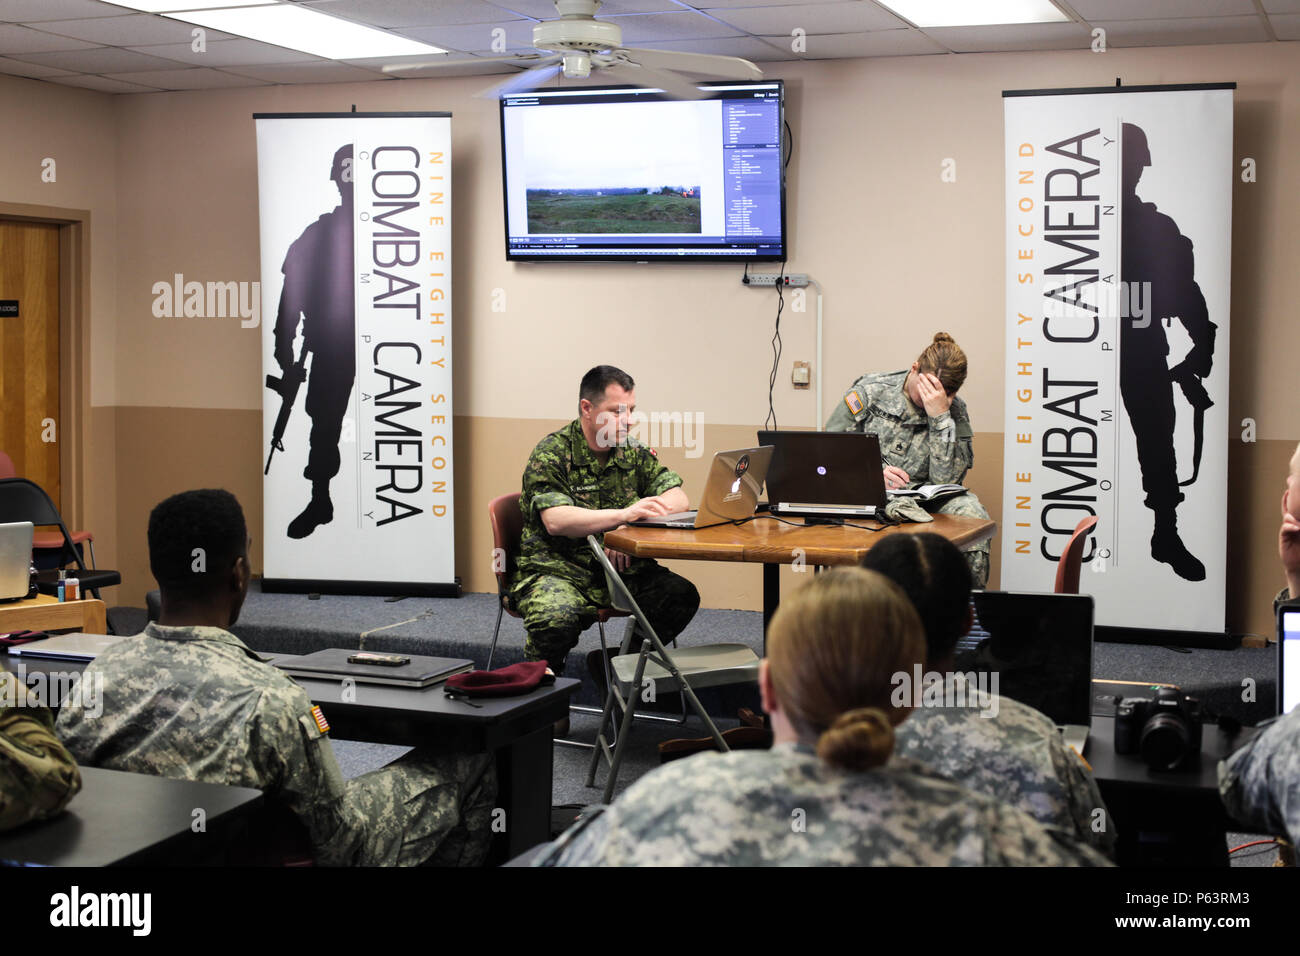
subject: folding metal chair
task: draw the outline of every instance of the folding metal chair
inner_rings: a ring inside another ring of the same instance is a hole
[[[621,655],[614,658],[595,748],[591,757],[586,785],[594,787],[598,762],[603,757],[609,766],[602,802],[611,801],[638,703],[644,691],[652,689],[654,693],[680,691],[686,704],[701,718],[720,751],[729,751],[726,742],[696,696],[693,688],[757,682],[759,659],[752,649],[743,644],[724,643],[677,648],[671,653],[666,649],[624,582],[605,555],[603,547],[593,535],[586,538],[604,571],[612,607],[632,614],[643,641],[639,654],[626,654],[631,634],[625,637]],[[615,706],[621,713],[613,751],[605,734],[606,725],[613,723]]]

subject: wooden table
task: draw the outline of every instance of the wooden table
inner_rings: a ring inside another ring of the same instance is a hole
[[[765,630],[779,602],[779,566],[799,561],[808,566],[856,565],[877,542],[897,534],[938,533],[961,549],[992,537],[997,527],[993,520],[936,514],[933,521],[886,526],[866,520],[844,525],[805,525],[762,515],[745,523],[720,525],[702,529],[676,529],[627,526],[604,533],[605,546],[641,558],[759,563],[763,564],[763,609]]]
[[[72,629],[87,633],[106,634],[106,609],[103,601],[93,598],[60,603],[55,596],[40,594],[33,598],[6,604],[0,604],[0,633],[24,630],[44,631]]]

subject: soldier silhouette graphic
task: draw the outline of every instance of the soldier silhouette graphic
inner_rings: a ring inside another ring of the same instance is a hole
[[[305,409],[312,421],[309,456],[303,475],[312,483],[311,498],[304,510],[288,524],[288,537],[302,539],[333,519],[333,506],[329,494],[329,484],[340,468],[339,442],[343,420],[355,380],[355,328],[352,165],[353,145],[349,143],[335,151],[330,177],[340,191],[341,203],[307,227],[289,248],[282,268],[285,278],[274,330],[276,363],[288,374],[294,363],[293,346],[301,315],[304,351],[312,353]]]
[[[1193,483],[1199,470],[1202,414],[1210,402],[1201,380],[1211,372],[1216,326],[1209,319],[1206,301],[1194,278],[1193,242],[1181,233],[1175,221],[1136,195],[1139,179],[1152,162],[1144,129],[1125,122],[1122,137],[1121,278],[1133,300],[1137,290],[1150,290],[1146,316],[1120,319],[1120,389],[1135,436],[1146,504],[1155,514],[1151,551],[1154,560],[1169,564],[1178,575],[1193,582],[1205,579],[1204,564],[1187,550],[1178,533],[1175,509],[1184,498],[1177,475],[1174,445],[1175,410],[1173,384],[1178,381],[1196,413],[1196,444],[1192,477],[1182,484]],[[1193,344],[1185,359],[1171,370],[1168,364],[1169,346],[1164,328],[1175,319],[1183,324]]]

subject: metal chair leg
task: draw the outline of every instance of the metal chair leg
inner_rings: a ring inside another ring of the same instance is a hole
[[[491,671],[492,667],[492,662],[499,635],[499,631],[504,610],[504,607],[501,602],[500,598],[498,598],[498,612],[490,651],[486,669]]]

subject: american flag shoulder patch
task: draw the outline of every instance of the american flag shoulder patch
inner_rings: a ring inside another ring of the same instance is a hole
[[[320,707],[318,706],[312,706],[311,714],[317,726],[322,733],[328,733],[330,729],[329,725]]]
[[[863,404],[856,390],[850,390],[843,399],[851,414],[856,415],[862,412]]]

